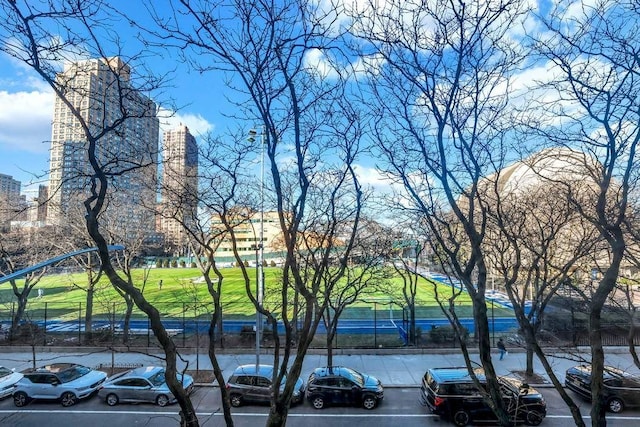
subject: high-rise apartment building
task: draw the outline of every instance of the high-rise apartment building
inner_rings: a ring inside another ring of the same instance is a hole
[[[155,103],[132,86],[130,67],[117,57],[86,60],[68,64],[56,78],[66,92],[65,100],[58,96],[55,101],[50,158],[50,175],[48,215],[48,223],[63,224],[81,211],[83,201],[89,192],[93,171],[88,161],[88,139],[81,122],[64,101],[69,102],[87,125],[96,145],[97,160],[109,178],[109,190],[106,214],[114,219],[128,233],[154,233],[155,221],[150,209],[155,206],[156,200],[159,124]]]
[[[198,165],[198,151],[195,138],[189,131],[187,126],[181,124],[176,128],[165,132],[163,136],[162,155],[161,213],[159,223],[160,231],[164,233],[166,243],[174,248],[174,251],[179,252],[183,249],[186,243],[186,236],[183,230],[185,226],[190,227],[194,222],[197,213]]]
[[[20,195],[21,187],[21,182],[13,178],[13,176],[2,174],[0,172],[0,195],[7,196],[14,196],[16,197]]]
[[[0,174],[0,227],[7,227],[10,221],[18,219],[20,215],[21,207],[23,205],[21,195],[20,197],[21,187],[21,182],[14,179],[11,175]]]

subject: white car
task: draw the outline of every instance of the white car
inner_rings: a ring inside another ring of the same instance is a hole
[[[55,363],[35,369],[24,371],[24,377],[16,383],[16,387],[13,393],[14,405],[18,407],[24,406],[34,399],[59,400],[64,407],[73,406],[78,400],[92,396],[106,380],[107,376],[105,372],[94,370],[84,366],[70,363]]]
[[[15,387],[15,385],[19,380],[23,378],[23,374],[14,371],[7,368],[3,366],[0,366],[0,400],[13,394]]]

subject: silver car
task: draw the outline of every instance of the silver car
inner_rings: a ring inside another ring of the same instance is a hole
[[[74,405],[78,400],[89,397],[97,390],[107,377],[105,372],[94,370],[84,366],[70,363],[58,363],[23,371],[24,377],[17,382],[13,397],[15,406],[22,407],[34,399],[59,400],[66,407]]]
[[[227,382],[226,387],[230,395],[230,402],[232,406],[237,407],[245,403],[269,403],[271,398],[273,370],[273,366],[269,365],[261,365],[257,368],[255,364],[250,364],[237,367]],[[292,397],[291,403],[293,404],[302,402],[305,391],[304,381],[299,377],[296,382]],[[279,388],[280,392],[284,391],[285,376]]]
[[[19,380],[23,378],[23,374],[7,368],[3,366],[0,366],[0,399],[2,399],[13,394],[16,384]]]
[[[165,368],[156,366],[148,366],[146,367],[141,367],[121,373],[109,378],[98,391],[98,395],[100,399],[104,399],[108,405],[113,406],[122,402],[136,403],[145,402],[154,403],[160,406],[165,406],[176,401],[165,380]],[[178,373],[178,377],[187,393],[192,393],[194,381],[192,376]]]

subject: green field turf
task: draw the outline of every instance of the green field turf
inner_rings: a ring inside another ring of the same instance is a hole
[[[144,269],[133,270],[134,283],[143,293],[146,299],[166,317],[206,317],[211,311],[211,298],[198,270],[190,268],[155,268],[148,271],[149,275],[144,284]],[[41,318],[46,314],[47,318],[72,319],[81,317],[86,301],[86,273],[47,275],[35,287],[30,294],[27,308],[32,318]],[[255,315],[255,310],[248,297],[240,268],[224,268],[223,275],[222,301],[226,318],[242,318]],[[378,292],[366,296],[364,300],[349,307],[343,318],[358,319],[373,318],[372,310],[388,312],[396,318],[403,318],[398,298],[394,301],[388,294]],[[441,317],[442,313],[436,301],[436,289],[441,299],[452,295],[448,285],[432,283],[424,280],[418,285],[416,314],[418,318]],[[94,317],[105,317],[115,312],[122,312],[122,299],[104,276],[97,286],[94,299]],[[279,295],[280,268],[265,267],[265,305],[276,312]],[[0,285],[0,318],[7,318],[15,298],[9,284]],[[472,316],[470,297],[466,292],[457,296],[455,303],[460,316],[467,317]],[[497,305],[494,309],[494,316],[513,316],[512,312]],[[391,281],[391,287],[398,296],[401,291],[402,282],[399,278]],[[255,289],[255,268],[249,268],[251,289]],[[38,289],[42,289],[43,296],[38,298]]]

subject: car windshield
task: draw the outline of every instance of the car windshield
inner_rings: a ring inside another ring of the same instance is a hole
[[[58,378],[60,379],[61,383],[65,383],[70,382],[79,378],[85,375],[91,371],[89,368],[82,366],[75,366],[58,373]]]
[[[160,386],[165,383],[165,371],[161,370],[149,378],[149,381],[155,386]]]
[[[4,367],[0,366],[0,378],[10,375],[12,372],[12,371]]]
[[[357,384],[362,387],[365,383],[363,375],[356,371],[349,368],[344,368],[343,371],[346,377],[350,379]]]

